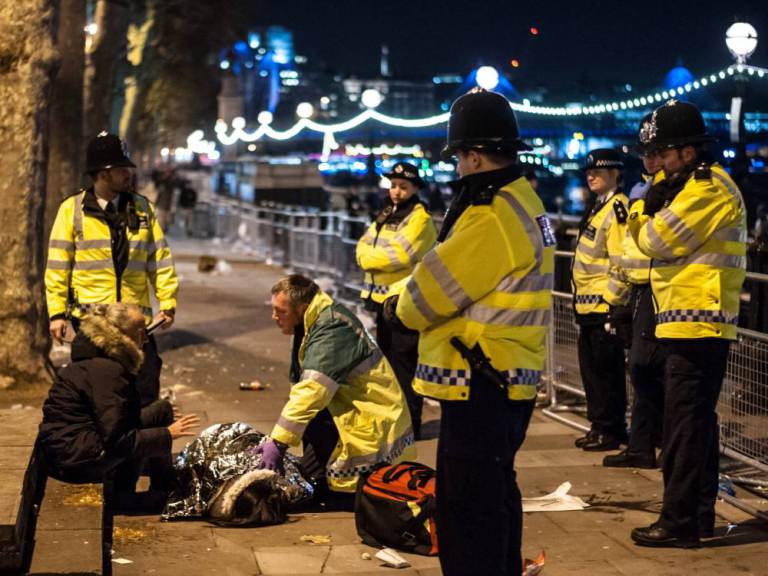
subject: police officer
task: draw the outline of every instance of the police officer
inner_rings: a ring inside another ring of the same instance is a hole
[[[78,331],[79,319],[96,303],[126,302],[140,306],[148,323],[152,318],[149,286],[159,302],[160,310],[154,320],[164,320],[163,327],[167,329],[174,321],[178,281],[170,251],[148,200],[133,191],[134,165],[127,154],[124,143],[114,134],[102,132],[88,143],[86,156],[87,172],[93,180],[93,185],[64,199],[59,208],[50,236],[45,281],[50,334],[57,341],[63,340],[67,331],[67,319]],[[158,398],[161,363],[154,338],[150,337],[144,347],[145,361],[136,381],[143,406]]]
[[[647,546],[696,547],[701,536],[711,536],[714,524],[714,505],[718,489],[719,444],[716,406],[726,368],[730,340],[736,339],[740,291],[745,276],[747,227],[745,207],[739,189],[721,166],[710,161],[706,146],[713,139],[707,134],[702,116],[693,104],[670,100],[654,112],[644,138],[646,144],[658,148],[665,175],[664,193],[638,201],[633,205],[628,223],[639,248],[651,258],[651,285],[656,305],[656,334],[663,346],[665,357],[665,380],[663,454],[664,497],[660,518],[650,526],[632,530],[632,538],[637,544]]]
[[[378,215],[357,244],[356,255],[358,264],[365,273],[364,285],[361,296],[366,302],[366,307],[376,313],[377,343],[389,361],[405,394],[411,415],[415,438],[420,439],[423,398],[413,390],[412,383],[416,368],[418,352],[418,332],[406,328],[390,315],[384,315],[382,303],[388,296],[393,296],[397,291],[398,282],[410,275],[415,265],[434,244],[437,233],[431,217],[417,193],[426,186],[415,165],[405,162],[399,162],[394,165],[391,172],[384,175],[390,180],[389,203]]]
[[[638,249],[628,227],[624,239],[620,267],[629,284],[627,308],[631,311],[633,322],[628,364],[630,378],[634,393],[629,439],[627,448],[618,454],[605,456],[602,464],[607,467],[657,468],[655,448],[661,446],[663,419],[663,386],[664,364],[661,348],[655,336],[655,315],[650,284],[650,258]],[[641,120],[636,148],[641,158],[643,166],[642,180],[633,187],[629,197],[630,207],[637,198],[645,198],[650,188],[665,179],[657,149],[642,143],[650,127],[651,117],[651,112]],[[627,214],[618,203],[613,203],[617,219],[625,219]]]
[[[545,341],[550,314],[554,263],[554,234],[543,207],[517,162],[517,152],[529,148],[520,140],[517,123],[508,101],[499,94],[477,89],[455,100],[451,109],[444,157],[456,156],[459,180],[452,184],[454,197],[434,249],[417,265],[398,302],[397,315],[407,327],[420,331],[419,358],[414,386],[419,393],[440,400],[442,415],[437,461],[437,522],[441,567],[446,576],[475,574],[520,575],[522,564],[520,551],[522,526],[521,498],[514,469],[514,458],[525,437],[545,359]]]
[[[616,449],[627,439],[625,418],[626,398],[624,355],[624,342],[615,330],[625,328],[627,321],[618,314],[626,293],[626,283],[619,266],[626,227],[626,212],[627,198],[620,189],[621,173],[624,165],[618,152],[612,149],[597,149],[588,153],[584,169],[589,190],[597,196],[594,206],[582,221],[572,266],[572,286],[576,322],[579,327],[578,352],[581,376],[587,399],[587,416],[592,426],[586,435],[576,440],[576,446],[588,451],[602,451]],[[616,200],[625,209],[623,221],[615,216],[613,205]]]

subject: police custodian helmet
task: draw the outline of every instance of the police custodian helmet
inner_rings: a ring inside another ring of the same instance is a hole
[[[86,173],[93,174],[102,170],[106,170],[117,167],[130,167],[135,168],[135,164],[130,159],[127,153],[126,145],[117,135],[102,131],[94,138],[89,142],[86,152]]]
[[[690,103],[671,99],[655,110],[652,114],[649,122],[643,124],[640,130],[639,138],[640,144],[647,148],[665,148],[697,144],[716,141],[713,137],[707,134],[705,125],[702,115],[696,106]]]
[[[585,164],[581,170],[584,171],[595,169],[616,169],[621,170],[624,168],[624,164],[617,150],[609,148],[593,149],[588,153]]]
[[[475,149],[490,152],[514,152],[532,149],[520,140],[517,122],[508,100],[499,93],[476,88],[455,100],[451,107],[447,133],[447,143],[442,152],[442,157],[447,160],[458,150]]]
[[[387,179],[399,178],[410,182],[418,188],[424,188],[426,185],[423,179],[421,178],[417,167],[407,162],[399,162],[393,165],[392,170],[384,175]]]

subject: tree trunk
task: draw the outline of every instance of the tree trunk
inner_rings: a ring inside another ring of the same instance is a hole
[[[58,61],[54,43],[55,16],[58,3],[54,0],[1,0],[0,5],[0,103],[0,139],[5,146],[0,158],[0,241],[0,383],[1,388],[40,383],[51,379],[46,367],[45,354],[48,340],[44,328],[42,273],[44,199],[47,153],[48,109],[51,83]]]
[[[95,22],[98,27],[86,60],[85,78],[84,133],[87,140],[94,137],[102,130],[116,131],[116,127],[110,125],[113,101],[117,92],[123,89],[118,84],[118,70],[126,56],[127,34],[130,18],[130,9],[127,1],[111,0],[98,0],[95,12]]]
[[[77,190],[80,185],[82,172],[83,112],[84,50],[84,29],[86,22],[86,0],[60,0],[60,12],[57,36],[58,49],[61,56],[61,64],[53,84],[50,112],[51,121],[47,183],[45,226],[44,238],[48,237],[60,203],[63,198]]]
[[[144,150],[147,143],[143,141],[139,142],[137,136],[138,120],[144,105],[151,82],[153,61],[155,57],[152,39],[156,31],[155,18],[156,9],[154,0],[149,0],[146,4],[141,15],[137,14],[137,22],[130,26],[128,36],[128,59],[131,65],[131,75],[125,79],[125,100],[120,119],[120,135],[127,143],[132,151]]]

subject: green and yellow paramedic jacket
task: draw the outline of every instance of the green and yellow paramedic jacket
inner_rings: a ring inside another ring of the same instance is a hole
[[[572,265],[572,287],[575,311],[580,315],[598,313],[608,313],[609,307],[622,304],[626,299],[628,287],[620,268],[626,227],[616,219],[613,206],[617,199],[627,208],[628,198],[623,193],[609,192],[596,207],[580,231]]]
[[[298,445],[309,422],[324,408],[328,409],[339,432],[339,442],[329,460],[326,471],[330,488],[337,491],[354,492],[359,475],[383,462],[392,463],[415,458],[414,439],[409,412],[401,389],[389,364],[372,338],[354,315],[323,292],[318,292],[304,314],[303,335],[292,362],[290,395],[271,434],[273,439],[291,446]]]
[[[356,247],[356,258],[358,264],[365,274],[361,297],[381,304],[390,294],[391,285],[410,275],[415,265],[434,244],[437,234],[432,218],[415,195],[394,211],[392,206],[387,207],[361,238]]]
[[[693,170],[680,191],[668,205],[652,216],[644,214],[644,202],[640,200],[633,204],[628,222],[632,234],[639,248],[651,258],[651,283],[656,311],[656,337],[662,338],[689,339],[711,337],[735,340],[739,309],[739,298],[746,271],[746,210],[739,189],[724,169],[717,164]]]
[[[119,209],[126,219],[126,242],[127,260],[119,264],[116,272],[112,235],[103,210],[99,206],[92,188],[64,199],[59,208],[50,236],[45,281],[48,312],[51,318],[67,314],[80,318],[90,304],[124,302],[139,305],[148,319],[152,317],[149,287],[153,289],[161,310],[175,309],[178,281],[170,250],[148,200],[139,194],[123,194],[119,201]]]
[[[459,206],[466,198],[472,199],[451,228],[446,238],[430,251],[416,267],[398,301],[397,314],[406,327],[420,331],[418,363],[413,386],[420,394],[442,400],[468,400],[470,392],[471,368],[450,342],[451,337],[458,336],[470,349],[478,343],[496,370],[505,374],[508,382],[508,398],[515,400],[534,399],[545,361],[545,340],[551,314],[555,237],[541,201],[516,165],[503,169],[466,176],[453,185],[459,191],[454,203]]]
[[[627,225],[623,243],[623,248],[619,266],[624,276],[629,283],[633,285],[647,285],[650,281],[650,267],[651,259],[639,249],[634,239],[628,226]],[[659,170],[652,176],[646,177],[645,186],[645,193],[652,186],[660,182],[664,179],[664,174],[663,170]],[[623,304],[629,300],[629,291],[627,291]]]

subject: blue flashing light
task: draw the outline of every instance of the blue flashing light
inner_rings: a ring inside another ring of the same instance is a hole
[[[260,37],[258,33],[253,32],[249,34],[248,39],[248,43],[251,49],[256,49],[260,47]]]
[[[243,55],[248,53],[249,49],[248,44],[243,41],[239,41],[234,44],[233,49],[235,53]]]

